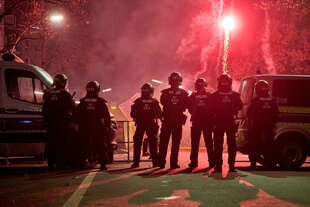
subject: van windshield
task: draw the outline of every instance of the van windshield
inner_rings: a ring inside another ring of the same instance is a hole
[[[42,69],[37,66],[33,66],[45,79],[50,85],[52,85],[53,81],[52,77],[44,70]]]
[[[249,103],[252,98],[254,93],[254,89],[255,79],[253,78],[248,78],[244,80],[243,80],[240,86],[239,90],[240,96],[241,94],[241,99],[243,102],[244,103]]]

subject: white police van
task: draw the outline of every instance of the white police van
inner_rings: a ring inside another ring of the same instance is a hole
[[[52,81],[53,81],[50,75],[44,70],[36,66],[26,64],[12,61],[0,61],[0,82],[1,86],[0,95],[0,152],[0,157],[19,156],[29,155],[41,157],[44,153],[46,138],[45,124],[43,119],[42,112],[43,93],[45,89],[51,89]]]
[[[238,117],[239,127],[237,135],[237,149],[242,153],[247,154],[249,153],[247,131],[248,133],[248,127],[246,117],[246,110],[250,103],[250,100],[255,96],[254,91],[254,85],[259,80],[266,80],[270,85],[270,92],[272,96],[276,98],[279,108],[280,113],[277,121],[276,128],[275,139],[274,154],[280,166],[286,168],[299,168],[310,154],[310,75],[254,75],[252,76],[246,77],[242,80],[239,91],[242,100],[244,104],[243,110],[239,112]]]

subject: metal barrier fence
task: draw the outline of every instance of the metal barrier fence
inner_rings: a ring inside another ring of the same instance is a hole
[[[115,152],[114,150],[114,154],[127,154],[126,158],[128,159],[123,160],[117,159],[113,161],[130,161],[130,152],[131,146],[133,143],[132,139],[134,130],[133,123],[129,121],[117,121],[117,133],[115,139],[115,140],[118,144],[118,148]],[[120,157],[122,156],[117,156]]]

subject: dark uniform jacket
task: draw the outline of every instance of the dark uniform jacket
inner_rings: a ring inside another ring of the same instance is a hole
[[[190,102],[189,112],[191,113],[191,121],[194,122],[204,123],[208,123],[210,122],[210,118],[208,114],[207,104],[208,102],[209,96],[212,94],[208,91],[205,90],[201,92],[194,92],[189,96]]]
[[[136,99],[131,107],[131,112],[130,114],[132,118],[136,121],[136,124],[152,124],[156,123],[156,119],[159,118],[161,118],[162,114],[161,107],[160,109],[159,102],[154,98],[145,98],[139,97],[141,98]]]
[[[186,118],[186,117],[183,113],[190,105],[190,101],[188,97],[188,92],[185,90],[180,88],[176,89],[169,88],[161,91],[162,93],[160,98],[160,102],[163,106],[163,117],[164,121],[179,123],[185,124]]]
[[[44,101],[42,110],[44,118],[47,122],[54,121],[58,120],[59,121],[68,123],[73,121],[72,118],[72,113],[74,109],[75,105],[71,95],[64,89],[60,89],[56,88],[55,89],[48,91],[44,94]]]
[[[89,129],[100,130],[104,128],[104,127],[109,129],[111,125],[111,118],[106,104],[106,100],[100,97],[90,97],[86,96],[80,100],[80,104],[78,106],[76,110],[76,118],[78,122],[80,127],[85,127]]]
[[[275,99],[271,97],[256,97],[251,100],[251,101],[250,105],[247,110],[247,115],[250,122],[250,128],[265,129],[267,128],[272,129],[275,127],[276,120],[279,113],[278,107]]]
[[[223,92],[216,91],[211,95],[209,100],[208,109],[215,120],[215,124],[229,124],[234,123],[234,116],[236,115],[238,111],[242,109],[243,105],[243,104],[240,98],[240,94],[236,92],[232,91],[225,93],[221,93]]]

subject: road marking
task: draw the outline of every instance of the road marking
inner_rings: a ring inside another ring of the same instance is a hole
[[[83,181],[71,196],[66,202],[63,206],[64,207],[77,207],[81,201],[88,189],[92,182],[94,178],[97,173],[98,172],[90,172]]]
[[[246,181],[240,179],[239,182],[239,184],[246,184],[244,185],[249,186],[253,187],[254,185]]]

